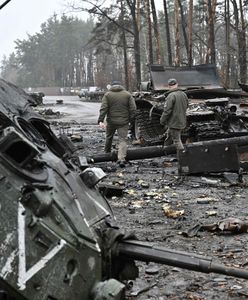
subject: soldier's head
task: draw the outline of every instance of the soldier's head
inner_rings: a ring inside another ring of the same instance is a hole
[[[178,83],[176,79],[174,78],[170,78],[168,81],[168,88],[170,89],[174,89],[178,87]]]
[[[121,82],[117,80],[114,80],[114,82],[113,80],[111,84],[112,86],[117,85],[121,85]]]

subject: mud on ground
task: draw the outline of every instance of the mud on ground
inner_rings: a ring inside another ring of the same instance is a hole
[[[238,182],[236,174],[232,174],[232,180],[228,180],[221,174],[213,176],[202,174],[198,176],[187,176],[182,178],[177,175],[177,162],[175,156],[171,155],[166,157],[133,161],[127,164],[125,168],[118,167],[116,163],[110,162],[95,164],[106,172],[107,177],[104,181],[124,188],[123,196],[114,196],[109,198],[109,202],[112,207],[119,225],[129,231],[135,232],[138,238],[170,249],[190,252],[213,257],[216,262],[229,266],[246,268],[248,261],[248,234],[245,226],[242,231],[229,232],[222,229],[224,225],[220,221],[229,217],[237,218],[248,223],[248,216],[247,189],[248,177],[244,174],[242,183]],[[128,299],[144,300],[149,299],[161,300],[166,299],[170,300],[189,299],[193,300],[212,299],[248,299],[248,282],[245,280],[217,274],[207,274],[190,271],[179,268],[150,263],[151,264],[139,263],[140,276],[136,281],[129,282]],[[70,136],[83,136],[83,142],[75,142],[78,153],[86,155],[103,152],[104,140],[104,132],[97,125],[85,124],[72,124],[54,123],[55,129],[61,132],[65,132]],[[209,230],[199,227],[209,224],[218,225],[215,231],[213,227]],[[129,140],[130,147],[133,141]]]

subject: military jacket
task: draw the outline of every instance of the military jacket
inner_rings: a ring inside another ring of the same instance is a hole
[[[160,120],[161,125],[165,126],[165,127],[177,129],[182,129],[186,127],[186,111],[188,107],[188,98],[186,94],[182,91],[178,89],[176,89],[171,92],[167,97],[165,103],[163,112],[161,117]]]
[[[132,96],[129,92],[125,90],[123,86],[119,85],[113,85],[109,91],[105,93],[103,97],[98,120],[98,123],[103,122],[106,116],[107,123],[121,126],[127,124],[133,120],[135,116],[136,106],[135,102]]]

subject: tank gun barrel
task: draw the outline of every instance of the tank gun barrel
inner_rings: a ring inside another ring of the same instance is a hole
[[[164,156],[176,153],[176,147],[173,145],[167,146],[165,147],[160,145],[158,146],[151,146],[135,148],[129,148],[127,151],[127,155],[126,159],[129,160],[145,159]],[[239,147],[246,146],[248,145],[248,136],[239,136],[241,137],[225,138],[207,141],[197,142],[186,145],[192,147],[196,147],[202,145],[202,146],[221,145],[230,145],[235,144]],[[100,153],[87,157],[88,163],[95,163],[111,161],[117,161],[117,151],[115,150],[110,153]]]
[[[165,147],[161,146],[152,146],[137,148],[131,148],[127,150],[127,155],[126,159],[129,160],[133,160],[147,158],[159,157],[171,154],[175,154],[176,153],[176,149],[174,145],[173,145]],[[110,153],[101,153],[93,155],[87,158],[88,163],[95,163],[111,161],[117,161],[117,151],[115,150]]]
[[[117,248],[118,256],[146,262],[153,262],[172,266],[199,272],[206,273],[213,273],[222,274],[239,278],[248,279],[248,270],[237,268],[228,267],[222,264],[214,263],[212,258],[203,256],[197,254],[174,250],[147,244],[143,242],[132,240],[124,241],[119,243]]]

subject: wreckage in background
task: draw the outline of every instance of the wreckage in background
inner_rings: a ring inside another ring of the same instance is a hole
[[[137,277],[139,272],[133,260],[156,262],[206,273],[213,272],[248,279],[248,271],[244,269],[232,268],[214,263],[211,258],[153,246],[136,240],[134,235],[126,234],[116,225],[115,218],[107,201],[100,191],[98,184],[105,175],[101,169],[80,166],[68,150],[68,146],[55,136],[50,127],[49,123],[32,110],[32,106],[36,104],[34,99],[15,86],[0,79],[0,216],[1,220],[0,231],[1,244],[0,271],[0,299],[20,300],[63,300],[67,299],[80,300],[98,299],[115,300],[125,299],[125,280]]]
[[[179,87],[184,90],[190,100],[190,106],[187,115],[187,126],[183,134],[184,142],[188,139],[191,141],[197,141],[233,137],[247,135],[248,131],[248,113],[241,105],[248,97],[248,93],[241,91],[231,91],[227,90],[221,86],[215,65],[201,65],[190,67],[164,67],[160,65],[150,65],[150,81],[141,83],[141,91],[134,93],[138,111],[134,129],[134,133],[137,139],[141,138],[146,144],[152,144],[161,143],[164,138],[164,130],[160,124],[159,120],[162,113],[164,104],[168,91],[167,83],[169,78],[176,78],[179,83]]]
[[[42,92],[28,92],[28,93],[35,101],[37,105],[39,105],[43,104],[43,99],[45,96],[46,95]]]

